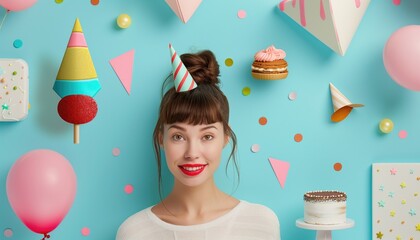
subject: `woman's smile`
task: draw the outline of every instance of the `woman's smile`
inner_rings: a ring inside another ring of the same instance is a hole
[[[200,174],[205,168],[208,164],[183,164],[178,166],[183,173],[189,176],[195,176]]]

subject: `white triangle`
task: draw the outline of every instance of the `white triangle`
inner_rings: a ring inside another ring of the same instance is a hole
[[[280,9],[297,23],[299,24],[326,45],[340,55],[344,56],[366,10],[370,3],[370,0],[283,0],[280,4]]]

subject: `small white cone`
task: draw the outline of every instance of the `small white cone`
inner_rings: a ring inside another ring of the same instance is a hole
[[[345,119],[354,107],[362,107],[365,105],[361,104],[355,104],[351,103],[349,99],[348,99],[331,83],[329,84],[330,88],[331,95],[334,111],[334,112],[331,116],[331,120],[334,122],[339,122]]]

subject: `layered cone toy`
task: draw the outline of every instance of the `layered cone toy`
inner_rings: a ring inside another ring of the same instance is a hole
[[[331,121],[335,122],[339,122],[345,119],[355,107],[362,107],[365,105],[361,104],[354,104],[349,101],[331,82],[330,85],[330,89],[332,100],[334,111],[334,112],[331,116]]]
[[[59,103],[57,109],[60,116],[63,120],[74,125],[74,143],[79,144],[79,125],[87,123],[94,119],[98,110],[96,102],[93,98],[101,88],[84,35],[79,19],[76,19],[64,56],[53,87],[54,91],[62,98]]]

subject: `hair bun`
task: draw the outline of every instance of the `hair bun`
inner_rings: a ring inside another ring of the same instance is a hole
[[[197,84],[216,84],[220,83],[218,78],[220,73],[219,66],[215,57],[213,53],[209,50],[205,50],[198,53],[194,54],[187,53],[180,56],[182,61],[190,73]]]

